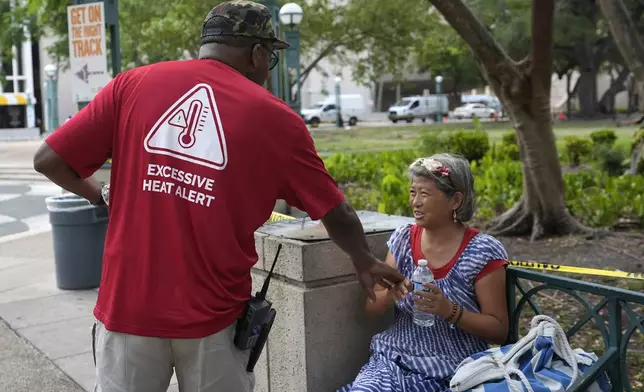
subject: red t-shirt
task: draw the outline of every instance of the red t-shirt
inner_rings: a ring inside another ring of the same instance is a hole
[[[434,275],[435,279],[444,279],[456,263],[466,248],[469,242],[481,231],[467,227],[460,245],[457,251],[451,260],[443,266],[435,269],[430,267]],[[411,227],[410,239],[411,241],[412,257],[415,264],[418,265],[418,261],[422,259],[427,259],[423,255],[421,248],[421,237],[423,232],[422,228],[414,224]],[[482,269],[476,277],[475,281],[479,280],[490,273],[497,270],[497,269],[506,267],[508,264],[508,260],[492,260]]]
[[[220,331],[238,318],[251,294],[251,267],[258,261],[253,233],[268,220],[277,199],[284,199],[317,220],[341,203],[343,197],[316,152],[312,138],[302,119],[283,102],[227,65],[213,60],[163,62],[121,73],[98,93],[91,103],[45,140],[82,178],[90,177],[108,158],[113,158],[110,189],[110,221],[105,244],[100,292],[94,314],[109,330],[138,335],[171,338],[201,338]]]

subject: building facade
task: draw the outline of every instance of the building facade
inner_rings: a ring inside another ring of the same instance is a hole
[[[4,76],[0,82],[0,140],[26,140],[39,138],[41,133],[42,107],[37,98],[40,94],[40,81],[33,69],[39,69],[39,56],[33,53],[38,51],[38,45],[32,42],[28,29],[24,26],[25,40],[19,45],[13,45],[9,51],[10,55],[0,59],[0,66]]]

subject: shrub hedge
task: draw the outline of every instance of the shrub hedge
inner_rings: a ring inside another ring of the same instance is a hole
[[[487,221],[506,210],[519,200],[522,194],[522,169],[515,134],[504,135],[500,144],[490,143],[486,132],[479,128],[473,131],[440,132],[434,131],[420,135],[418,149],[368,153],[336,153],[325,159],[327,169],[344,190],[348,198],[356,209],[376,210],[382,213],[410,216],[411,212],[408,206],[408,165],[420,156],[427,156],[439,152],[449,152],[462,155],[470,161],[474,177],[477,204],[476,221],[481,222]],[[566,139],[564,161],[565,202],[571,213],[588,225],[596,227],[614,226],[625,221],[635,225],[644,225],[644,177],[640,175],[623,174],[628,164],[624,152],[614,148],[615,138],[612,130],[602,130],[594,133],[588,138],[576,137]],[[583,165],[580,169],[568,170],[568,166]]]

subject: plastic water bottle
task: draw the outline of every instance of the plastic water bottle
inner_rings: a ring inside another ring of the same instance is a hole
[[[434,280],[434,276],[428,265],[428,260],[422,259],[418,261],[418,266],[415,270],[412,276],[412,281],[414,286],[414,290],[427,290],[423,285],[426,283],[432,283]],[[423,327],[430,327],[434,325],[435,321],[435,315],[433,314],[418,310],[414,307],[413,319],[414,323]]]

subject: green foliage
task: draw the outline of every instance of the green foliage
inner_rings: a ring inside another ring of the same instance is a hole
[[[354,206],[384,213],[411,216],[408,193],[409,178],[407,170],[410,163],[418,157],[426,154],[413,150],[372,153],[335,154],[324,161],[331,174],[339,183],[348,186],[347,196]],[[644,177],[637,175],[622,175],[600,170],[589,170],[564,174],[566,207],[585,224],[597,227],[613,226],[621,219],[627,219],[644,225]],[[479,160],[470,162],[475,182],[475,187],[477,210],[475,217],[476,222],[487,221],[512,207],[522,196],[523,184],[522,167],[520,162],[509,159],[499,159],[492,150]],[[446,137],[434,133],[425,135],[425,141],[431,140],[429,135],[438,143],[445,143]],[[588,145],[591,140],[585,139]]]
[[[614,130],[608,129],[602,129],[604,130],[593,131],[590,135],[593,145],[598,146],[598,145],[613,146],[616,140],[617,140],[617,136]]]
[[[325,159],[325,165],[328,171],[333,174],[334,179],[339,183],[344,184],[355,184],[361,186],[369,186],[375,184],[379,184],[388,172],[394,171],[397,173],[406,173],[408,166],[418,157],[418,153],[414,150],[398,150],[375,153],[335,153]]]
[[[500,146],[496,147],[496,151],[492,156],[498,159],[507,159],[511,160],[516,161],[520,160],[520,155],[516,132],[513,131],[505,133],[502,137]]]
[[[432,23],[427,23],[428,29],[422,40],[417,41],[414,50],[416,61],[420,69],[425,69],[433,75],[443,75],[445,91],[461,91],[478,86],[484,81],[479,67],[473,54],[468,46],[458,34],[450,25],[437,22],[438,15],[435,13],[430,15],[424,15],[425,18],[432,18]]]
[[[520,162],[508,160],[502,161],[498,161],[488,154],[479,163],[475,162],[471,163],[472,172],[475,178],[475,191],[478,210],[475,216],[479,219],[488,220],[510,208],[520,199],[522,192],[523,180],[521,166]]]
[[[471,162],[481,160],[490,149],[490,145],[488,133],[479,128],[473,131],[466,130],[450,131],[443,130],[435,131],[426,131],[421,134],[420,141],[420,151],[423,156],[429,156],[436,153],[443,152],[447,152],[460,155],[467,159]]]
[[[505,145],[518,145],[517,137],[516,132],[512,131],[513,132],[506,132],[506,133],[502,135],[502,144]]]
[[[355,80],[366,85],[373,83],[386,73],[390,73],[397,80],[404,80],[405,76],[418,70],[409,60],[413,48],[418,46],[420,41],[430,33],[430,27],[440,22],[436,18],[429,14],[430,4],[425,0],[348,0],[346,4],[346,10],[339,19],[343,21],[343,26],[350,31],[344,37],[343,45],[336,51],[334,56],[340,64],[350,66]],[[331,9],[341,2],[334,1],[327,9]],[[329,30],[329,25],[321,26],[321,30]],[[319,38],[313,33],[314,39]]]
[[[488,135],[485,131],[458,131],[449,135],[448,142],[453,152],[461,155],[471,162],[478,161],[483,158],[488,151],[490,147]]]
[[[610,147],[604,144],[601,144],[593,148],[593,154],[600,165],[601,170],[612,176],[617,176],[623,174],[625,168],[624,163],[627,157],[625,152],[621,149],[613,147]]]
[[[600,172],[580,172],[572,174],[566,174],[564,178],[566,203],[573,215],[581,217],[584,222],[592,226],[606,227],[614,225],[620,217],[644,222],[644,178],[640,176],[626,175],[618,177],[612,177]]]
[[[407,215],[408,206],[405,200],[409,201],[409,180],[401,176],[392,168],[390,168],[382,180],[379,187],[380,199],[381,200],[378,206],[378,212],[389,214],[402,215]]]
[[[589,139],[578,136],[568,136],[564,139],[565,145],[565,150],[569,163],[573,166],[578,166],[585,160],[591,156],[592,150],[592,143]]]
[[[440,152],[451,152],[451,150],[448,141],[448,134],[446,131],[438,130],[431,130],[429,131],[423,131],[419,138],[419,148],[421,155],[427,157]]]
[[[336,66],[352,66],[355,80],[370,83],[383,73],[390,73],[399,79],[417,70],[408,68],[408,58],[412,48],[427,34],[429,5],[423,0],[414,0],[405,2],[384,0],[352,0],[341,4],[328,0],[313,0],[299,3],[303,7],[304,17],[299,28],[302,54],[302,80],[306,78],[322,59],[328,59]],[[156,0],[154,4],[141,0],[119,0],[120,38],[122,66],[123,70],[160,61],[197,57],[201,24],[210,9],[225,0]],[[16,20],[33,20],[30,31],[36,39],[46,31],[59,38],[48,51],[59,63],[61,70],[66,70],[69,54],[66,7],[71,5],[71,0],[26,0],[27,7],[17,7],[9,13],[8,0],[0,0],[0,21],[2,26],[14,26],[9,22],[12,17]],[[0,50],[10,50],[12,42],[22,42],[22,28],[0,29]],[[279,0],[282,4],[289,1]]]

